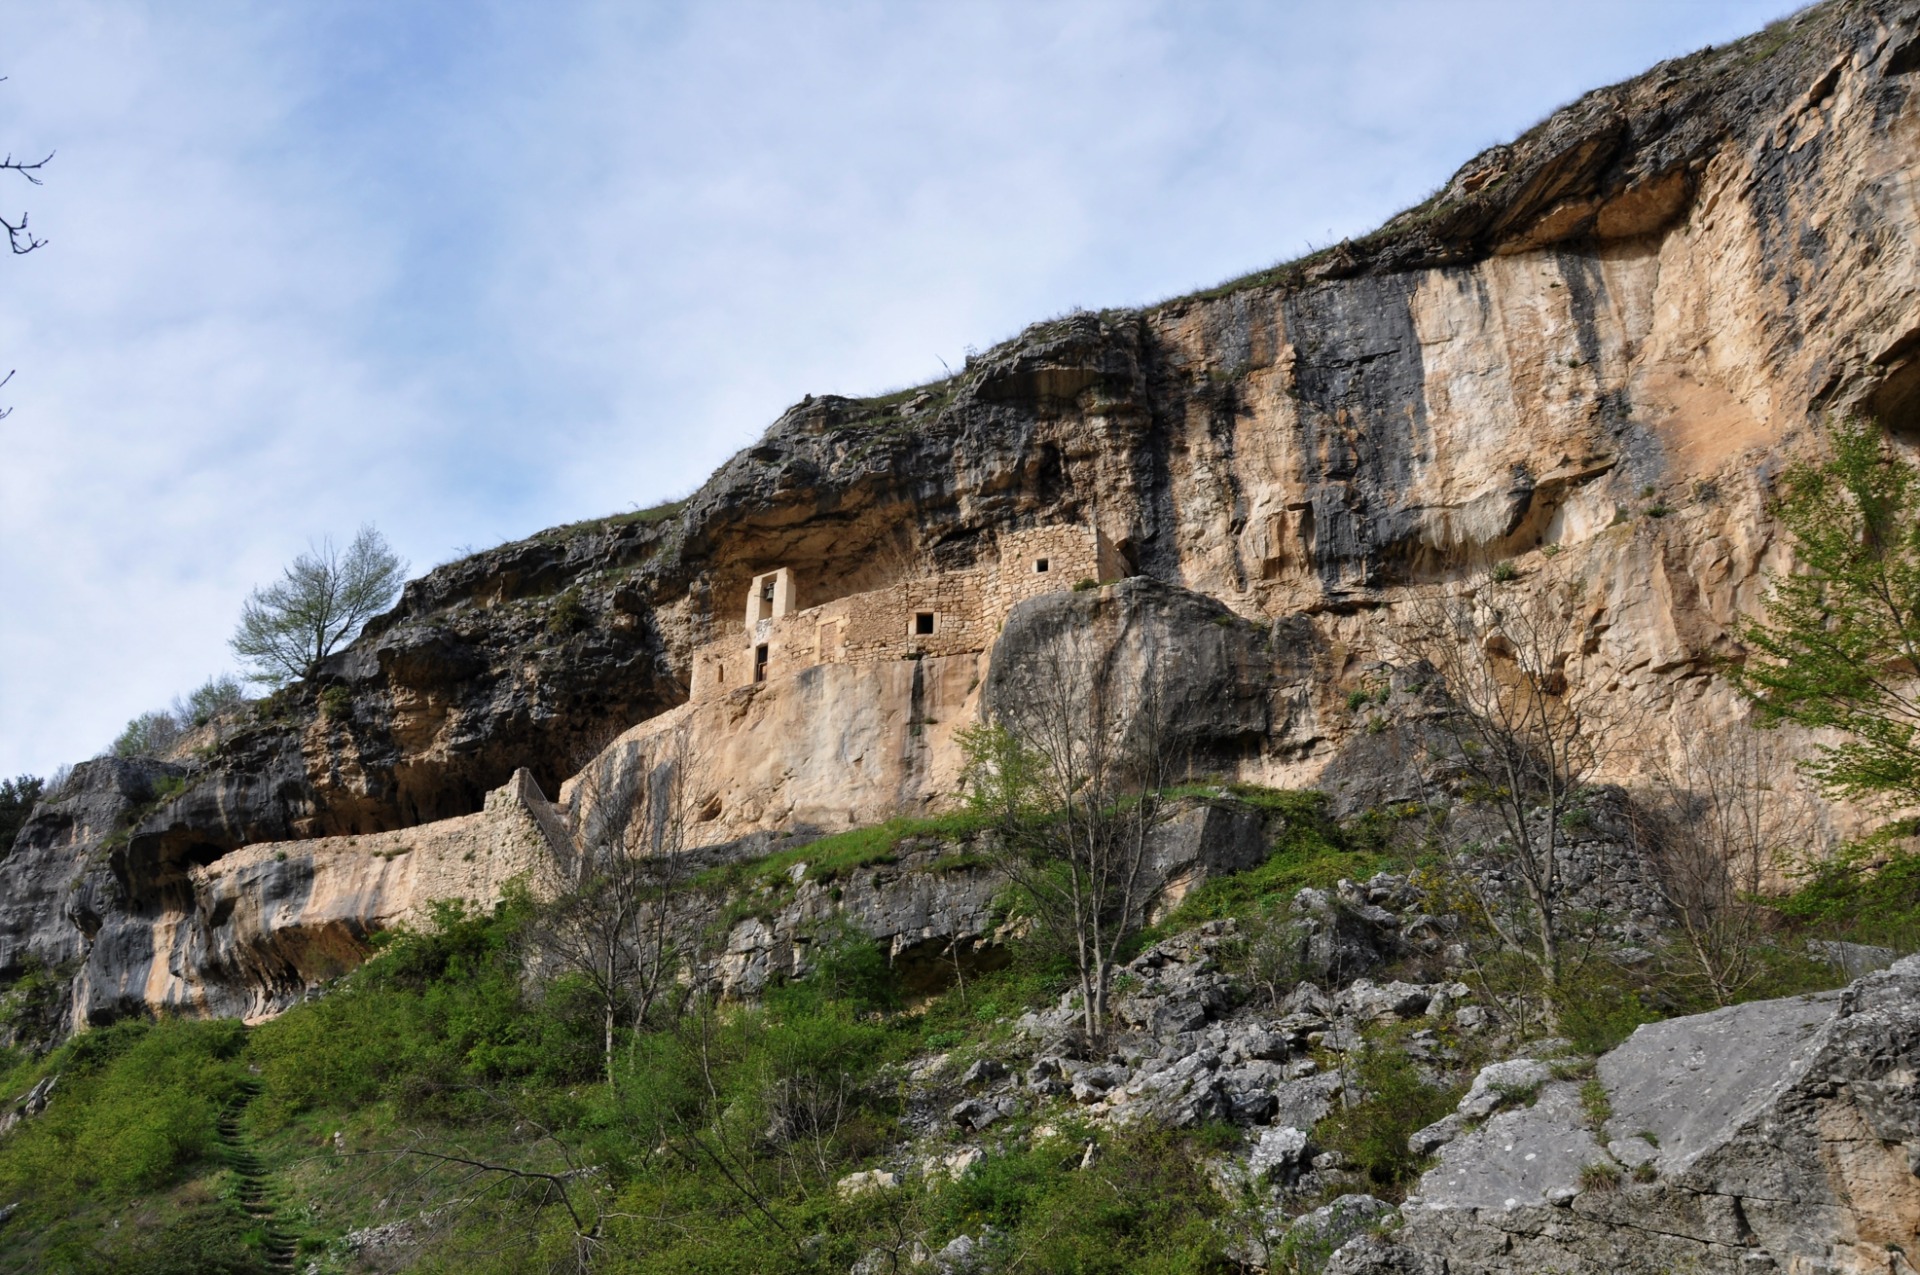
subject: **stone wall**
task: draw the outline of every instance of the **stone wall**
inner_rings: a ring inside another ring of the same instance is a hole
[[[278,1013],[320,983],[363,962],[374,932],[425,920],[433,903],[456,899],[486,909],[500,900],[510,881],[523,880],[538,894],[557,887],[557,860],[568,848],[565,826],[523,768],[474,814],[384,833],[250,845],[188,873],[192,894],[140,931],[122,930],[112,944],[97,942],[77,980],[75,1002],[80,1023],[107,1020],[130,1011],[163,1009],[257,1020]]]
[[[866,663],[829,662],[690,702],[629,729],[562,789],[562,801],[586,820],[596,793],[623,791],[625,778],[670,764],[685,766],[685,790],[692,813],[689,841],[703,847],[763,833],[820,834],[946,807],[959,791],[963,756],[954,735],[978,717],[978,697],[988,657],[967,653]]]
[[[752,683],[786,677],[812,666],[837,663],[868,664],[882,661],[976,654],[989,648],[1013,606],[1032,597],[1065,590],[1082,581],[1115,580],[1127,572],[1122,557],[1102,533],[1080,525],[1058,525],[1005,532],[997,540],[997,561],[986,566],[937,574],[847,596],[793,612],[783,604],[798,594],[798,584],[787,570],[755,576],[748,599],[746,632],[712,641],[694,653],[689,695],[695,700],[714,698]],[[770,607],[759,598],[763,584],[773,584],[780,592]],[[931,632],[922,631],[922,617],[930,617]]]

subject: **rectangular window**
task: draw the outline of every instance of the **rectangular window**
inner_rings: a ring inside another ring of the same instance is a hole
[[[765,643],[755,647],[754,670],[754,682],[763,682],[766,677],[768,658],[768,647]]]
[[[930,612],[920,612],[915,615],[915,634],[920,635],[929,635],[934,633],[934,614]]]
[[[1034,568],[1035,573],[1048,573],[1050,565],[1048,558],[1040,558],[1035,561]]]

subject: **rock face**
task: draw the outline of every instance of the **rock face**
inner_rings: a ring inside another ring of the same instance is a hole
[[[490,905],[516,877],[535,889],[549,883],[568,849],[565,831],[525,770],[487,798],[481,812],[398,832],[258,844],[205,862],[130,860],[126,830],[168,782],[180,783],[179,769],[103,759],[81,767],[60,798],[40,810],[15,852],[72,864],[64,854],[75,844],[99,844],[61,896],[8,899],[14,909],[47,909],[29,920],[41,932],[72,935],[71,946],[36,953],[50,965],[72,970],[71,1024],[78,1025],[156,1010],[258,1019],[281,1011],[318,984],[364,961],[373,932],[404,922],[424,920],[430,902],[461,900]]]
[[[521,766],[550,794],[581,770],[644,763],[679,733],[703,771],[703,843],[843,827],[949,801],[960,767],[954,735],[993,696],[993,648],[883,666],[820,666],[688,704],[695,649],[736,632],[748,584],[781,567],[813,603],[977,567],[1015,533],[1076,524],[1110,547],[1128,584],[1036,599],[1010,619],[1003,644],[1073,625],[1104,625],[1123,664],[1157,631],[1171,672],[1195,690],[1194,743],[1225,776],[1281,785],[1314,784],[1368,743],[1367,719],[1342,705],[1377,674],[1385,634],[1421,590],[1582,586],[1591,638],[1566,669],[1642,710],[1625,766],[1671,737],[1720,730],[1740,712],[1712,662],[1737,653],[1728,626],[1764,596],[1764,568],[1784,565],[1765,510],[1770,481],[1787,455],[1817,445],[1826,413],[1861,412],[1909,442],[1920,420],[1920,213],[1911,181],[1920,152],[1920,33],[1912,0],[1861,0],[1815,7],[1747,40],[1687,57],[1583,97],[1516,141],[1472,159],[1435,198],[1364,238],[1190,298],[1040,323],[947,381],[885,400],[807,397],[682,505],[557,529],[435,569],[310,682],[277,696],[205,757],[147,770],[160,784],[84,766],[72,792],[46,802],[0,867],[0,979],[39,963],[96,966],[85,989],[144,987],[140,956],[208,905],[190,873],[256,843],[384,833],[472,815]]]
[[[963,757],[956,735],[1011,693],[1005,671],[1039,652],[1070,641],[1101,668],[1103,680],[1132,684],[1153,664],[1162,672],[1172,732],[1198,773],[1231,772],[1249,752],[1287,749],[1291,739],[1310,737],[1315,643],[1308,625],[1250,623],[1214,599],[1142,576],[1104,587],[1045,595],[1015,607],[990,651],[864,665],[824,664],[682,706],[627,731],[561,791],[562,802],[587,808],[599,792],[621,791],[633,777],[668,762],[686,768],[697,823],[693,839],[704,846],[739,840],[759,832],[817,835],[950,806],[959,795]]]
[[[705,973],[719,991],[736,996],[757,994],[771,979],[804,975],[814,944],[846,927],[881,944],[908,995],[939,989],[996,958],[997,904],[1009,883],[976,844],[986,833],[956,841],[916,838],[898,847],[886,862],[822,880],[810,875],[804,861],[796,868],[797,881],[763,888],[756,911],[732,925]],[[1210,875],[1245,870],[1265,857],[1273,830],[1263,813],[1234,800],[1182,801],[1152,832],[1143,866],[1145,910],[1166,909]],[[708,898],[690,902],[684,928],[695,934],[740,900]]]
[[[1336,1256],[1329,1271],[1366,1275],[1413,1271],[1473,1275],[1501,1272],[1828,1272],[1845,1275],[1909,1271],[1920,1250],[1920,958],[1910,957],[1839,992],[1742,1006],[1646,1026],[1599,1062],[1597,1078],[1608,1099],[1603,1121],[1570,1081],[1547,1081],[1531,1106],[1502,1112],[1447,1145],[1405,1206],[1391,1242],[1360,1241]]]

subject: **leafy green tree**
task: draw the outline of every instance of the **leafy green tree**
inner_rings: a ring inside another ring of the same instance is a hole
[[[35,804],[45,791],[44,781],[38,776],[23,774],[11,779],[0,780],[0,856],[9,850]]]
[[[247,702],[240,683],[230,675],[222,674],[211,678],[187,695],[184,700],[176,698],[171,712],[183,730],[204,726],[220,714],[238,708]]]
[[[327,539],[295,559],[278,582],[253,592],[245,603],[239,628],[229,645],[250,670],[252,679],[275,687],[311,676],[321,662],[357,633],[365,622],[389,607],[405,579],[406,564],[392,553],[383,536],[370,525],[362,527],[344,553]]]
[[[158,710],[141,714],[131,719],[109,749],[113,756],[126,758],[159,756],[177,741],[182,733],[179,721],[168,710]]]
[[[1763,722],[1836,729],[1850,737],[1842,743],[1818,745],[1802,766],[1833,796],[1899,806],[1920,799],[1920,560],[1920,470],[1893,453],[1871,423],[1844,420],[1834,428],[1831,460],[1794,465],[1783,474],[1776,514],[1794,552],[1795,569],[1773,576],[1764,614],[1744,617],[1737,632],[1749,651],[1745,661],[1727,670],[1735,685],[1755,703]]]

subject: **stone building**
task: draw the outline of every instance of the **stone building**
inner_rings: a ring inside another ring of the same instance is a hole
[[[788,676],[810,667],[829,664],[860,664],[980,652],[989,648],[1013,606],[1029,598],[1070,588],[1082,581],[1111,581],[1129,574],[1121,554],[1097,528],[1068,524],[1005,532],[998,539],[996,560],[973,568],[898,582],[884,588],[801,606],[801,582],[784,566],[754,577],[747,593],[744,630],[709,642],[694,654],[689,698],[699,702],[747,685]]]

